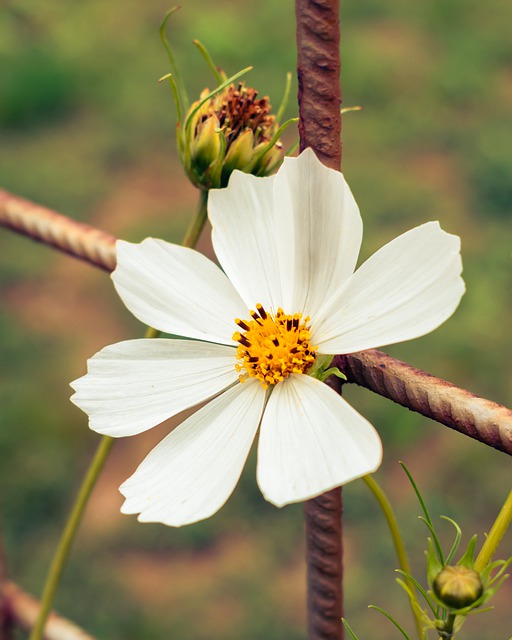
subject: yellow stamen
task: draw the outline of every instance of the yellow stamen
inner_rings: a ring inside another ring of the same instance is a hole
[[[301,313],[290,315],[284,313],[280,307],[274,315],[267,312],[261,304],[256,304],[256,311],[250,310],[251,320],[242,320],[236,317],[235,322],[243,331],[238,331],[233,334],[233,340],[238,342],[236,371],[240,373],[239,380],[243,382],[250,377],[257,377],[264,388],[282,381],[293,373],[298,374],[307,372],[314,362],[317,347],[310,344],[311,335],[308,326],[309,316],[303,317]]]

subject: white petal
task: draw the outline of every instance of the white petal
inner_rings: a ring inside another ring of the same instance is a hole
[[[129,514],[140,513],[139,520],[143,522],[160,522],[172,526],[180,526],[204,519],[212,515],[227,501],[239,479],[256,432],[263,408],[265,393],[258,381],[254,380],[233,387],[201,409],[178,427],[151,451],[133,475],[119,488],[126,499],[121,511]]]
[[[275,387],[266,406],[260,432],[257,473],[258,483],[266,499],[278,506],[311,498],[335,487],[372,472],[380,465],[382,454],[380,438],[370,423],[360,415],[340,396],[326,385],[307,375],[293,375]]]
[[[238,380],[238,374],[235,370],[235,347],[185,340],[157,339],[140,339],[121,342],[104,348],[88,361],[88,374],[70,384],[77,391],[71,400],[89,415],[90,428],[100,433],[115,437],[134,435],[157,425],[166,419],[215,395]]]
[[[286,158],[274,181],[274,202],[284,298],[283,307],[288,313],[300,311],[314,319],[317,311],[321,308],[352,274],[355,268],[362,237],[362,221],[357,204],[342,174],[323,165],[311,149],[307,149],[297,158]]]
[[[383,247],[364,263],[341,289],[312,328],[312,340],[319,348],[319,353],[349,353],[415,338],[430,332],[444,322],[456,309],[464,292],[464,283],[461,276],[460,238],[442,231],[438,222],[430,222],[410,230]]]
[[[286,158],[277,175],[270,178],[258,178],[238,172],[233,172],[227,189],[211,191],[209,195],[209,212],[213,227],[213,242],[216,254],[225,271],[248,306],[253,308],[258,301],[266,308],[276,311],[281,305],[287,313],[301,312],[311,315],[353,272],[361,243],[362,223],[357,205],[341,173],[328,169],[316,157],[312,150],[308,149],[297,158]]]
[[[226,344],[232,344],[232,335],[237,329],[233,318],[247,316],[247,309],[223,272],[212,262],[197,251],[168,243],[162,240],[148,238],[139,244],[117,241],[117,266],[112,276],[116,289],[127,308],[141,321],[162,331],[183,336]]]
[[[213,226],[212,239],[216,255],[225,272],[249,308],[253,309],[258,302],[266,308],[276,310],[282,303],[278,249],[275,226],[275,213],[273,203],[273,186],[275,177],[261,178],[235,171],[231,176],[227,188],[211,190],[209,194],[208,205],[209,216]]]

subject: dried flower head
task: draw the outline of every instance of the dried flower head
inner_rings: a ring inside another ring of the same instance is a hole
[[[258,92],[253,88],[246,87],[241,81],[238,85],[230,84],[222,90],[216,93],[204,89],[199,99],[190,108],[185,118],[183,126],[179,125],[178,130],[180,155],[187,174],[191,180],[198,188],[204,189],[226,186],[232,172],[236,169],[259,176],[269,175],[282,158],[283,145],[278,137],[279,126],[274,115],[270,114],[271,106],[268,96],[258,98]]]

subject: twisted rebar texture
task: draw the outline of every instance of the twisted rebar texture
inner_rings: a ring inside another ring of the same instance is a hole
[[[340,56],[339,49],[340,33],[338,0],[296,0],[297,38],[297,60],[300,150],[312,147],[321,161],[329,167],[339,170],[341,166],[341,111]]]
[[[4,596],[8,605],[8,609],[12,620],[16,622],[18,626],[29,632],[35,624],[40,606],[40,603],[30,595],[21,590],[21,588],[11,582],[5,582],[2,588]],[[90,635],[68,620],[59,616],[54,611],[48,619],[44,636],[45,640],[96,640]]]
[[[0,189],[0,224],[17,232],[83,260],[108,271],[112,271],[115,267],[116,261],[115,246],[116,238],[105,232],[82,223],[77,222],[58,213]]]
[[[340,52],[339,0],[296,0],[297,38],[297,57],[300,150],[311,147],[322,162],[333,169],[341,170],[341,115]],[[343,576],[342,553],[342,490],[338,488],[306,502],[304,506],[306,534],[308,625],[308,640],[339,640],[343,638],[342,612]]]
[[[435,420],[481,442],[512,455],[512,410],[458,387],[377,350],[369,350],[349,355],[336,356],[332,366],[338,366],[347,376],[348,380],[371,390],[403,406]]]

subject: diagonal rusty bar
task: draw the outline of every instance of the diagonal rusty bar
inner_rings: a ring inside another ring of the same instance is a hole
[[[6,582],[2,587],[2,591],[3,595],[6,600],[11,618],[21,628],[29,632],[35,623],[41,605],[38,600],[25,592],[18,586],[11,582]],[[52,612],[49,617],[44,636],[45,640],[95,640],[95,638],[84,631],[72,622],[60,616],[56,613]]]
[[[77,222],[63,215],[0,189],[0,224],[26,236],[83,260],[110,272],[115,268],[116,261],[115,248],[116,238],[105,232],[85,224]]]
[[[349,381],[369,389],[399,404],[445,425],[492,447],[512,455],[512,411],[504,406],[478,396],[377,350],[369,350],[362,352],[336,357],[333,364],[344,372]]]
[[[512,410],[494,402],[477,396],[466,390],[411,366],[377,350],[370,350],[351,355],[339,356],[338,365],[344,370],[350,382],[355,383],[488,445],[512,455]],[[115,238],[105,232],[72,220],[62,215],[0,189],[0,225],[78,258],[107,271],[115,269]]]
[[[297,61],[300,151],[310,146],[324,164],[337,170],[341,170],[341,112],[339,0],[296,0],[297,42]],[[304,506],[306,533],[308,630],[308,640],[342,640],[344,633],[342,622],[343,606],[343,576],[342,489],[338,487],[306,502]]]

